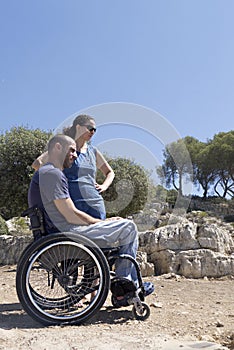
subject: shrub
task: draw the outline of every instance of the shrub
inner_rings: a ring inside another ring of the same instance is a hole
[[[0,216],[0,235],[4,235],[9,233],[7,225],[4,219]]]
[[[113,182],[107,191],[103,193],[103,197],[105,201],[107,216],[111,216],[116,215],[124,217],[134,214],[138,212],[143,209],[147,201],[148,194],[149,190],[149,177],[146,169],[140,165],[129,159],[125,158],[118,157],[113,159],[108,159],[109,164],[113,169],[115,173],[115,177]],[[98,171],[97,182],[103,183],[103,179],[102,174]]]
[[[31,164],[45,149],[46,144],[51,133],[41,131],[40,129],[32,130],[22,127],[13,127],[12,129],[4,134],[0,135],[0,181],[1,185],[0,208],[0,214],[7,220],[13,217],[20,216],[21,212],[27,208],[27,194],[29,185],[33,171]]]

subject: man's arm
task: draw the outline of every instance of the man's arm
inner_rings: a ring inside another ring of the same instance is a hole
[[[94,218],[86,213],[81,211],[76,208],[71,198],[67,198],[65,199],[57,199],[53,201],[55,205],[59,211],[64,217],[68,223],[78,225],[88,225],[96,223],[102,221],[102,220]]]

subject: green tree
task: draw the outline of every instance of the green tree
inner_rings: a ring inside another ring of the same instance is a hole
[[[170,207],[174,207],[178,196],[178,192],[174,189],[169,190],[167,191],[166,202],[168,203]]]
[[[148,197],[148,192],[150,184],[149,175],[146,169],[140,165],[129,159],[120,157],[112,159],[110,157],[106,156],[110,165],[113,169],[115,173],[115,177],[113,182],[106,192],[103,193],[103,197],[105,201],[106,211],[108,216],[118,215],[124,217],[138,212],[143,209]],[[97,182],[102,182],[103,180],[102,174],[98,171],[97,178]]]
[[[151,192],[152,191],[153,192],[152,195],[153,193],[152,199],[157,199],[159,201],[166,201],[168,191],[161,185],[157,185],[156,187],[152,188]]]
[[[164,157],[163,164],[156,169],[158,175],[161,180],[169,189],[172,185],[177,192],[179,196],[183,196],[183,192],[185,184],[193,179],[193,170],[190,155],[188,151],[185,143],[183,139],[180,139],[167,145],[163,153]]]
[[[14,127],[5,133],[0,135],[0,188],[1,192],[0,201],[0,213],[6,220],[15,216],[19,216],[23,210],[27,207],[27,196],[28,188],[33,171],[31,164],[36,157],[44,151],[47,142],[51,134],[50,132],[45,132],[38,129],[32,130],[22,126],[18,127]]]
[[[183,140],[179,140],[167,146],[164,152],[164,161],[162,166],[157,169],[158,175],[168,188],[174,187],[178,191],[178,195],[181,196],[182,192],[182,183],[185,176],[189,176],[190,172],[187,167],[186,157],[186,153],[183,148],[183,144],[189,153],[191,160],[193,172],[193,183],[203,189],[203,198],[207,197],[210,191],[214,192],[220,197],[234,197],[234,130],[226,133],[222,132],[214,136],[214,138],[206,142],[202,142],[190,136],[185,137]]]
[[[198,189],[201,186],[203,190],[203,198],[206,198],[209,190],[214,182],[216,177],[216,173],[214,168],[213,161],[212,157],[210,153],[210,143],[201,142],[195,138],[188,136],[184,138],[184,141],[188,150],[189,151],[193,167],[193,173],[194,175],[193,180],[195,185],[198,185]]]
[[[216,181],[214,186],[214,190],[217,195],[224,198],[228,196],[234,197],[234,130],[229,132],[221,132],[215,135],[210,145],[210,154],[213,162],[213,166],[215,170],[217,175],[216,177]]]

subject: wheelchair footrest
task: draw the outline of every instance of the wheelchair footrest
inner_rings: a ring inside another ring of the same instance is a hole
[[[134,294],[136,291],[136,287],[134,282],[129,280],[130,279],[124,278],[114,277],[111,282],[111,284],[110,289],[113,295],[117,297],[123,296],[127,294]]]
[[[134,282],[129,280],[130,279],[124,278],[114,277],[111,282],[110,291],[111,289],[112,295],[112,302],[113,306],[118,308],[121,307],[128,306],[133,303],[132,302],[133,298],[135,297],[137,288],[136,287]]]

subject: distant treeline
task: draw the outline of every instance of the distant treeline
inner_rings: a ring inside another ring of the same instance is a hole
[[[223,198],[234,198],[234,130],[227,132],[220,132],[206,142],[202,142],[193,137],[189,136],[172,143],[166,146],[164,152],[164,158],[162,166],[158,167],[157,170],[158,175],[165,186],[169,188],[173,187],[175,189],[182,195],[187,182],[190,181],[196,186],[198,190],[202,190],[204,199],[205,198],[210,195],[216,195]]]
[[[203,142],[189,136],[165,146],[163,164],[156,169],[164,187],[176,192],[182,196],[187,181],[202,189],[204,198],[210,195],[216,195],[223,198],[233,198],[234,192],[234,131],[218,133],[213,139]],[[31,166],[32,162],[44,151],[48,140],[52,134],[51,131],[45,131],[38,129],[32,130],[26,127],[20,126],[0,134],[0,214],[6,219],[19,215],[27,206],[27,193],[29,184],[34,171]],[[152,184],[148,171],[133,161],[125,158],[118,157],[114,159],[109,159],[115,171],[116,176],[113,184],[105,195],[107,201],[113,202],[111,208],[113,214],[126,216],[138,211],[144,206],[148,193],[156,193],[152,189]],[[127,198],[133,198],[126,206],[122,206],[123,199],[127,204]],[[161,191],[160,185],[157,189]]]

